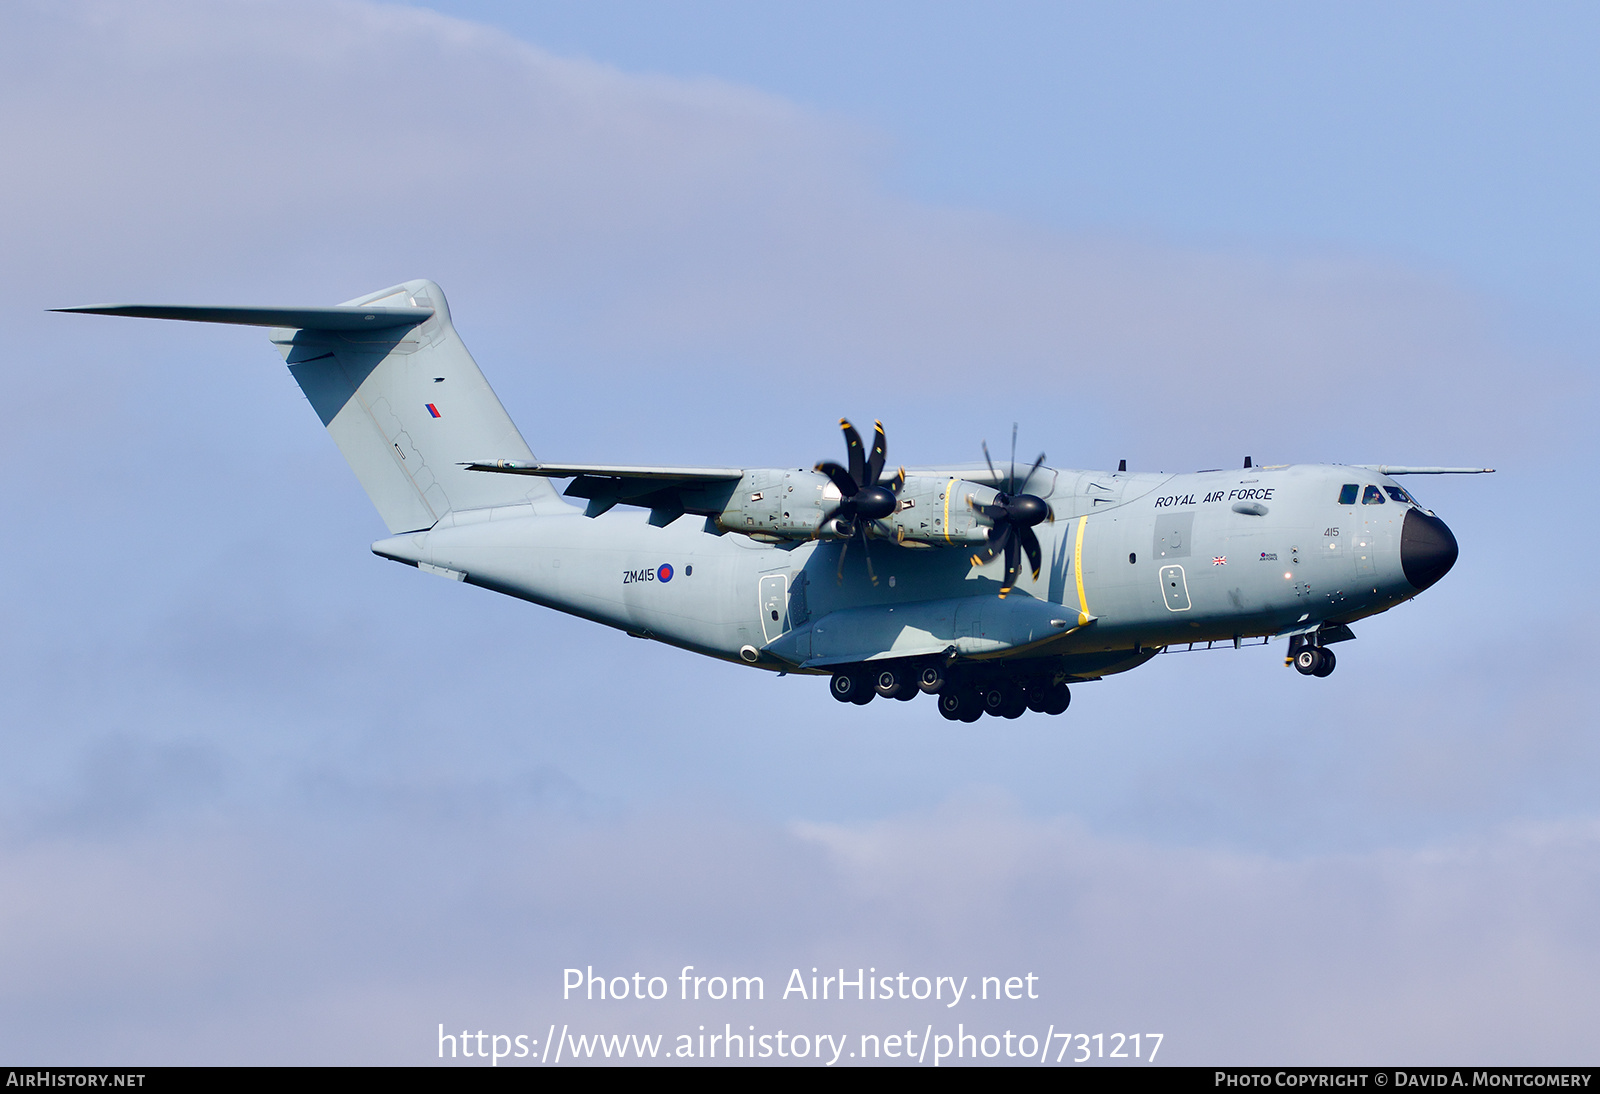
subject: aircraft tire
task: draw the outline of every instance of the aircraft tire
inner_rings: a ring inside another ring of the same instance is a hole
[[[981,690],[980,694],[984,712],[992,716],[1002,717],[1010,707],[1014,689],[1009,685],[996,685]]]
[[[885,668],[874,675],[873,684],[877,695],[884,698],[911,698],[916,694],[917,688],[906,670],[902,668]]]
[[[872,678],[868,676],[856,677],[855,690],[850,701],[855,704],[864,706],[871,702],[877,695]]]
[[[1318,648],[1319,662],[1312,675],[1320,678],[1330,675],[1336,667],[1336,658],[1332,650],[1324,648]]]
[[[1069,687],[1065,685],[1059,685],[1051,690],[1044,712],[1052,716],[1064,713],[1070,705],[1071,695]]]
[[[831,679],[830,684],[830,692],[837,701],[844,702],[859,702],[857,695],[866,681],[846,673],[835,673]]]
[[[971,697],[971,700],[964,711],[960,716],[960,720],[966,723],[973,723],[978,721],[983,715],[983,709],[977,702],[975,697]]]
[[[968,708],[976,708],[981,711],[975,696],[969,692],[947,689],[939,695],[938,704],[941,714],[952,720],[962,719]]]
[[[1030,683],[1027,689],[1027,698],[1026,703],[1027,709],[1036,713],[1048,713],[1051,698],[1055,690],[1048,680],[1040,680]]]
[[[894,696],[896,700],[904,702],[911,701],[921,694],[920,690],[907,681]]]
[[[1321,663],[1321,658],[1317,647],[1305,646],[1296,653],[1294,659],[1294,667],[1300,674],[1308,676],[1313,675]]]
[[[917,679],[917,687],[923,692],[929,694],[937,694],[944,689],[948,679],[943,668],[937,665],[926,665],[919,671]]]

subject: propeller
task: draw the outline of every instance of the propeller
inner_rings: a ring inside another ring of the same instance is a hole
[[[870,454],[865,453],[861,436],[847,419],[840,419],[847,447],[848,468],[830,461],[819,462],[814,469],[828,476],[841,495],[841,503],[823,517],[822,526],[836,519],[849,528],[840,551],[838,578],[841,582],[845,556],[851,541],[860,539],[869,576],[873,584],[877,584],[867,545],[867,529],[869,525],[894,513],[899,505],[898,495],[905,481],[904,467],[886,483],[879,483],[886,457],[886,437],[881,421],[875,423],[874,442]]]
[[[1003,553],[1005,561],[1005,573],[999,596],[1005,598],[1013,588],[1020,573],[1021,557],[1025,552],[1035,580],[1039,579],[1042,563],[1042,552],[1033,528],[1041,522],[1054,520],[1053,509],[1042,499],[1035,495],[1016,492],[1019,482],[1015,473],[1017,426],[1013,425],[1011,462],[1005,488],[989,505],[970,502],[977,513],[989,520],[992,526],[986,535],[987,545],[970,557],[972,566],[983,565]],[[1020,480],[1020,485],[1026,485],[1044,461],[1045,455],[1042,451],[1034,464]],[[992,478],[998,479],[985,441],[982,447]]]

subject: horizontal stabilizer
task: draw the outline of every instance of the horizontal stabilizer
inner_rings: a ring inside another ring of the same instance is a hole
[[[448,513],[529,504],[539,512],[574,513],[548,481],[472,474],[462,464],[488,452],[528,465],[537,461],[454,329],[444,292],[432,281],[413,280],[334,305],[295,308],[115,305],[63,308],[64,312],[270,327],[269,338],[282,354],[293,376],[392,534],[429,529]]]
[[[300,308],[116,305],[96,305],[51,309],[58,312],[91,314],[281,328],[338,331],[368,330],[415,326],[433,317],[434,309],[425,307],[368,307],[333,306]]]

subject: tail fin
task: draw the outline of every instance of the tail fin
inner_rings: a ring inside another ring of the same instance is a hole
[[[347,460],[392,534],[429,528],[448,512],[531,502],[540,508],[563,505],[547,479],[481,474],[465,470],[463,463],[506,459],[532,462],[534,457],[454,329],[443,292],[433,281],[415,280],[357,298],[335,308],[286,309],[112,306],[64,310],[267,326],[301,388]]]

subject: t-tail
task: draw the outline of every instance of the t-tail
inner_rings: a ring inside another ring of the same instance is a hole
[[[567,509],[546,478],[476,474],[462,465],[481,460],[534,461],[533,454],[455,331],[442,289],[430,280],[414,280],[356,298],[338,306],[302,308],[105,305],[57,309],[63,311],[268,327],[298,384],[348,462],[392,534],[430,528],[449,512],[531,503],[537,510]]]

